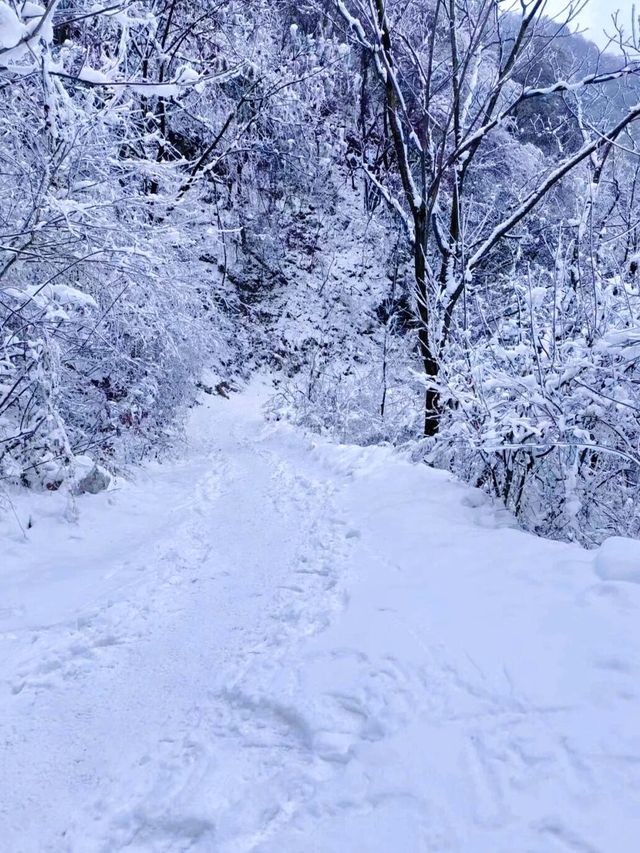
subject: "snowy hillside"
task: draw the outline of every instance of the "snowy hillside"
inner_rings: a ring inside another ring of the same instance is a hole
[[[542,540],[521,532],[479,492],[384,448],[337,446],[261,416],[266,390],[256,385],[228,399],[205,397],[191,415],[188,450],[173,461],[147,466],[132,483],[78,499],[79,519],[71,522],[63,494],[14,494],[15,514],[1,516],[0,849],[8,853],[154,851],[297,853],[520,853],[636,853],[640,836],[640,559],[630,540],[610,540],[598,551]]]

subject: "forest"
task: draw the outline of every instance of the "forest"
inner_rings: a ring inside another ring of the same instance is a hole
[[[359,446],[389,445],[487,491],[536,534],[594,546],[610,535],[640,536],[640,46],[634,22],[612,15],[608,45],[601,49],[577,31],[578,1],[554,17],[543,0],[225,0],[51,0],[46,4],[0,0],[0,483],[37,490],[96,490],[148,458],[180,445],[184,420],[199,390],[226,395],[259,372],[275,377],[268,415]],[[212,370],[213,385],[203,382],[203,365]]]

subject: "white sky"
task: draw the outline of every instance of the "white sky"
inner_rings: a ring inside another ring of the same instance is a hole
[[[626,31],[630,33],[632,9],[635,0],[590,0],[579,16],[577,24],[579,28],[589,30],[584,34],[597,43],[603,45],[606,40],[602,30],[612,31],[611,16],[616,10],[620,10],[620,21],[624,26]],[[547,10],[551,15],[560,12],[567,7],[567,0],[548,0]],[[636,16],[640,11],[640,2],[636,2]]]

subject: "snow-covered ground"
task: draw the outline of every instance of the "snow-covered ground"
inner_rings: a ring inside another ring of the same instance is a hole
[[[79,500],[79,521],[68,522],[63,495],[17,496],[14,514],[1,518],[0,683],[0,849],[8,853],[122,851],[219,851],[223,853],[399,853],[447,851],[466,853],[635,853],[640,847],[640,578],[632,543],[613,541],[595,553],[525,535],[477,492],[381,448],[336,447],[282,424],[265,424],[259,412],[264,392],[256,388],[231,399],[207,398],[191,418],[189,449],[179,460],[147,467],[131,485]]]

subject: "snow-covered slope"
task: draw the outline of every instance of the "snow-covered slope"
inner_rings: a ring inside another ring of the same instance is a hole
[[[640,593],[631,545],[617,542],[594,554],[520,533],[478,493],[383,449],[333,446],[281,424],[264,424],[258,406],[264,394],[256,389],[228,400],[208,399],[192,413],[189,451],[178,461],[148,467],[134,484],[81,500],[79,522],[64,521],[62,496],[19,497],[14,504],[26,537],[11,514],[2,519],[0,630],[0,849],[8,853],[122,851],[200,851],[282,853],[398,853],[449,851],[468,853],[636,852],[640,838]]]

